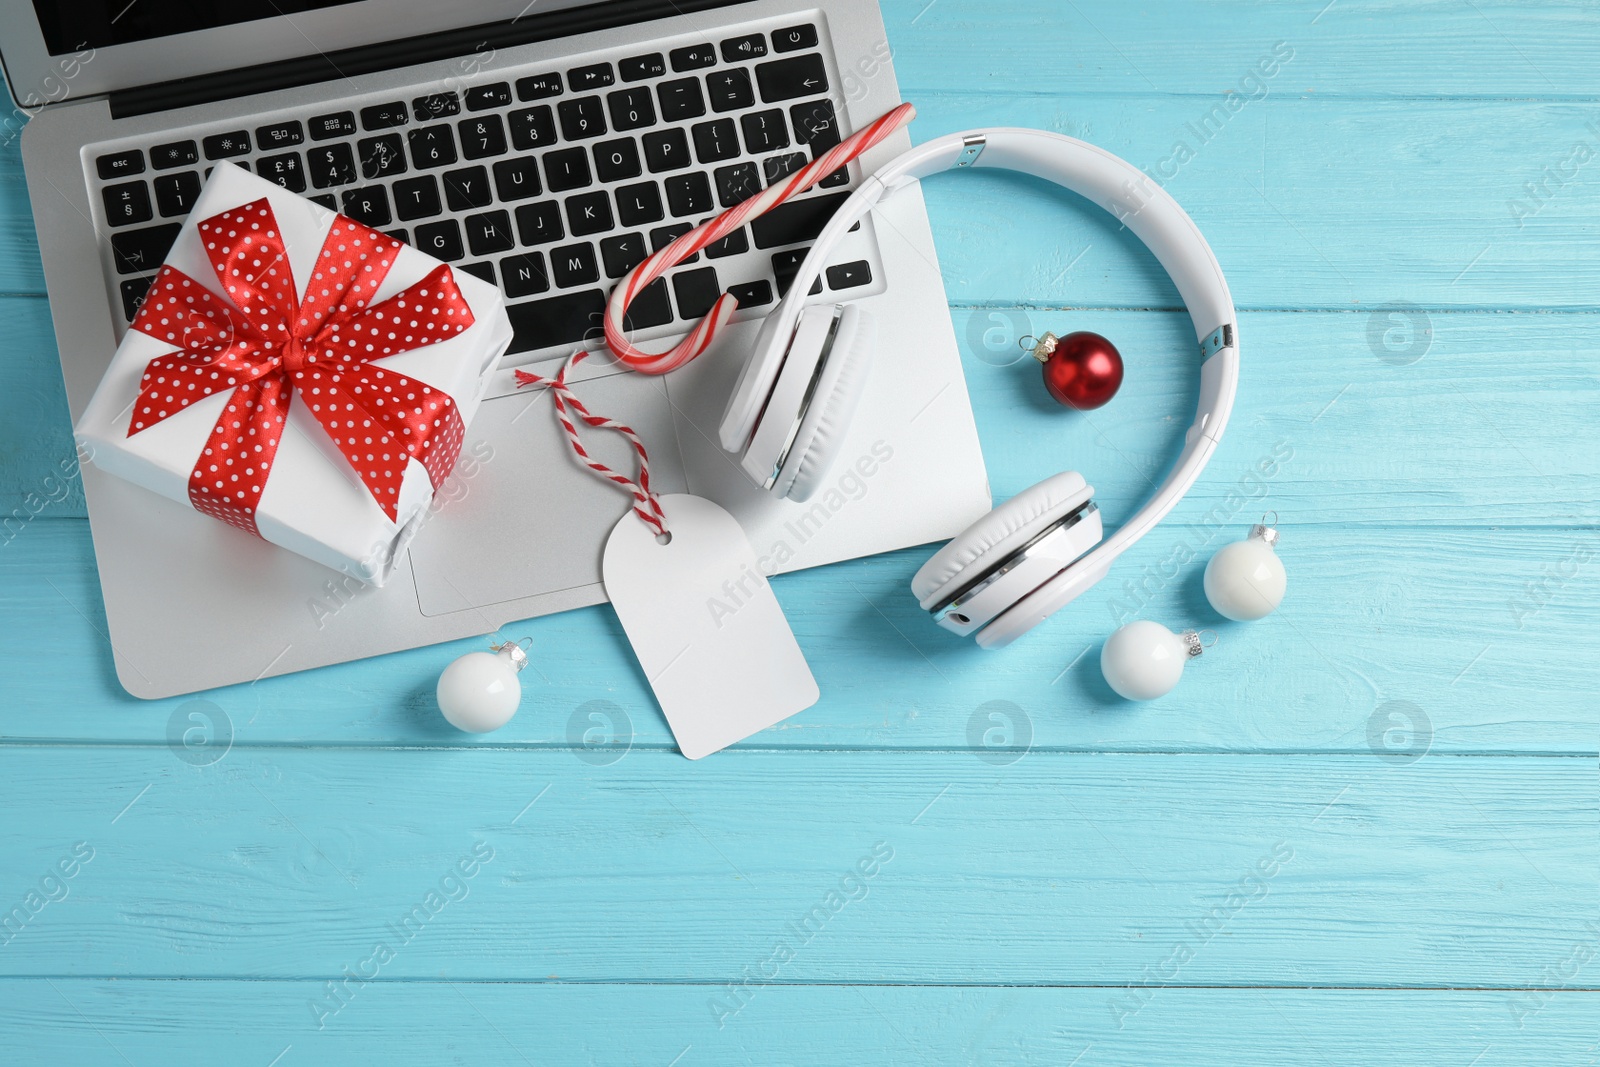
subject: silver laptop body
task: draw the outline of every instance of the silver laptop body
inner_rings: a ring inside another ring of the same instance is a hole
[[[596,304],[633,261],[737,198],[741,182],[770,182],[900,101],[878,3],[861,0],[677,0],[428,3],[424,0],[304,0],[279,17],[194,29],[151,0],[80,5],[66,18],[47,0],[0,0],[0,46],[22,129],[22,150],[72,418],[81,415],[207,168],[228,158],[502,284],[518,332],[431,517],[388,585],[372,589],[84,465],[82,472],[117,676],[134,696],[158,698],[494,631],[510,622],[605,601],[598,563],[606,534],[628,508],[626,495],[584,474],[568,451],[545,395],[516,391],[512,368],[554,370],[578,343],[595,344]],[[637,333],[665,348],[717,290],[740,285],[745,311],[708,355],[663,380],[589,365],[573,381],[590,408],[632,424],[650,447],[657,488],[713,498],[737,516],[772,574],[948,538],[989,507],[989,492],[922,198],[915,186],[892,197],[842,247],[818,301],[859,301],[877,316],[883,343],[843,453],[823,490],[805,504],[777,501],[748,483],[714,439],[723,406],[756,327],[827,214],[862,176],[910,145],[902,134],[763,225],[674,274],[667,319]],[[581,225],[573,199],[599,193],[613,217]],[[631,454],[604,434],[593,442],[602,460],[627,470]]]

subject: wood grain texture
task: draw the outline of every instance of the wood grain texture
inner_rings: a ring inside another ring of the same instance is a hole
[[[1113,581],[1003,653],[986,653],[933,627],[905,590],[924,553],[914,550],[783,577],[774,584],[824,694],[819,705],[747,741],[746,747],[956,749],[979,746],[992,710],[1026,723],[1027,741],[997,739],[997,744],[1094,751],[1370,752],[1374,744],[1463,753],[1596,753],[1600,708],[1594,697],[1600,649],[1590,638],[1600,568],[1574,560],[1594,545],[1593,531],[1292,527],[1281,547],[1292,579],[1281,613],[1254,625],[1228,623],[1211,612],[1200,588],[1200,562],[1276,499],[1250,503],[1222,532],[1192,524],[1168,527],[1132,553]],[[0,555],[0,623],[15,670],[0,708],[0,744],[46,741],[166,744],[173,719],[198,710],[240,745],[368,745],[468,749],[484,746],[581,748],[591,712],[614,717],[635,746],[672,749],[671,738],[608,606],[551,616],[506,629],[534,641],[534,667],[523,674],[525,699],[517,719],[490,738],[472,738],[450,729],[437,715],[432,689],[440,664],[479,642],[426,649],[211,692],[192,708],[188,698],[146,704],[124,694],[112,674],[85,523],[42,521]],[[1135,708],[1116,699],[1098,674],[1099,644],[1121,619],[1148,617],[1215,628],[1221,643],[1187,670],[1183,686],[1164,701]],[[1388,730],[1386,704],[1410,701],[1428,718],[1424,737],[1373,742]],[[310,610],[302,640],[316,639]]]
[[[1363,757],[1127,756],[1034,753],[1001,767],[963,753],[737,753],[693,764],[670,752],[638,752],[600,768],[561,752],[234,751],[210,767],[193,768],[162,748],[43,748],[0,752],[7,810],[28,797],[29,819],[0,826],[0,846],[17,876],[39,878],[79,841],[92,850],[61,901],[46,905],[5,944],[0,969],[7,976],[333,978],[388,945],[385,977],[729,983],[790,940],[784,982],[1131,985],[1160,969],[1172,985],[1525,987],[1577,942],[1599,936],[1593,889],[1600,859],[1593,757],[1425,757],[1403,767]],[[450,894],[403,929],[401,919],[430,894]],[[477,850],[478,869],[459,878],[453,872]]]
[[[1194,496],[1095,593],[1004,654],[984,654],[933,629],[904,592],[921,549],[784,577],[775,586],[825,693],[819,706],[721,756],[692,765],[678,757],[608,607],[515,626],[536,642],[522,713],[498,735],[472,740],[442,725],[431,696],[439,665],[470,641],[150,705],[127,698],[112,675],[39,262],[16,143],[0,145],[0,805],[0,1042],[5,1063],[548,1063],[1285,1064],[1594,1065],[1600,949],[1600,645],[1594,642],[1600,462],[1595,448],[1600,269],[1592,250],[1600,194],[1588,168],[1557,181],[1580,144],[1600,151],[1600,18],[1577,0],[1147,0],[1138,4],[883,0],[900,85],[919,106],[916,141],[977,124],[1036,125],[1092,140],[1148,169],[1190,210],[1218,252],[1240,307],[1246,374],[1230,433]],[[1113,523],[1173,459],[1195,399],[1174,290],[1127,234],[1038,183],[983,175],[926,186],[949,301],[997,498],[1067,464],[1086,473]],[[1214,627],[1221,637],[1170,698],[1139,707],[1113,700],[1096,669],[1099,642],[1131,615]],[[1202,561],[1268,508],[1281,513],[1291,593],[1278,615],[1250,626],[1220,622],[1199,589]],[[1131,371],[1119,401],[1089,418],[1055,410],[1011,347],[1020,332],[1102,331],[1121,345]],[[378,941],[394,948],[371,981],[327,986],[369,969]],[[878,847],[894,852],[858,883],[846,877]]]
[[[0,1030],[16,1036],[11,1047],[20,1062],[68,1061],[76,1067],[115,1067],[151,1063],[337,1063],[387,1067],[400,1061],[589,1064],[598,1067],[644,1064],[744,1065],[779,1061],[799,1067],[834,1067],[841,1063],[1016,1067],[1071,1063],[1132,1067],[1158,1063],[1223,1063],[1244,1067],[1327,1067],[1328,1063],[1399,1067],[1421,1064],[1587,1064],[1593,1051],[1593,1021],[1600,995],[1590,991],[1553,991],[1519,1029],[1510,993],[1489,991],[1243,990],[1162,989],[1139,1015],[1117,1028],[1107,989],[862,986],[778,986],[759,989],[742,1012],[719,1028],[710,1008],[717,989],[690,985],[574,985],[444,982],[375,983],[357,988],[347,1007],[318,1029],[310,1006],[325,993],[322,983],[54,979],[49,982],[0,980]]]

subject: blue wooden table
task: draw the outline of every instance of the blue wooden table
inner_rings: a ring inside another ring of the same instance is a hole
[[[724,1063],[1443,1065],[1594,1064],[1600,1056],[1600,584],[1600,254],[1600,13],[1586,3],[1518,0],[1312,0],[1306,3],[885,0],[890,39],[919,140],[977,124],[1035,125],[1089,139],[1148,168],[1195,215],[1230,275],[1247,359],[1236,419],[1200,487],[1094,594],[1006,653],[984,654],[929,627],[905,589],[921,550],[785,577],[774,583],[825,695],[812,710],[698,765],[679,757],[607,607],[535,621],[523,712],[501,733],[476,741],[443,726],[430,696],[439,667],[466,642],[151,705],[124,696],[112,673],[69,429],[17,145],[0,149],[0,693],[0,1062],[73,1064]],[[983,177],[929,184],[928,198],[994,490],[1003,497],[1068,463],[1090,474],[1108,517],[1121,515],[1174,456],[1195,397],[1177,294],[1128,236],[1035,183]],[[1096,670],[1098,645],[1119,620],[1139,616],[1215,628],[1221,639],[1169,698],[1143,706],[1115,701]],[[1089,418],[1042,403],[1035,373],[998,357],[1019,333],[1082,328],[1110,335],[1131,364],[1120,399]],[[1291,590],[1280,613],[1255,625],[1218,620],[1199,591],[1203,559],[1270,509],[1280,514]]]

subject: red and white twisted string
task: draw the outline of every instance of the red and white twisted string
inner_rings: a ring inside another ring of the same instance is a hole
[[[637,372],[658,376],[679,368],[703,353],[738,308],[737,299],[726,291],[682,341],[666,352],[651,354],[638,349],[627,338],[624,325],[627,309],[640,292],[697,253],[728,236],[750,221],[814,186],[906,126],[916,115],[914,106],[908,103],[898,106],[780,182],[684,234],[637,266],[612,291],[604,317],[604,335],[607,346],[621,364]],[[648,452],[632,428],[589,413],[565,383],[567,372],[588,356],[587,350],[576,351],[553,379],[516,369],[518,387],[532,385],[549,389],[554,397],[557,415],[573,449],[585,466],[598,476],[628,488],[635,498],[634,512],[659,536],[666,533],[664,512],[649,485]],[[640,481],[634,482],[590,458],[567,411],[572,410],[588,426],[613,430],[628,438],[639,457]]]
[[[659,536],[667,534],[666,519],[657,496],[651,488],[648,452],[638,434],[630,426],[590,413],[566,383],[567,374],[591,353],[580,349],[572,354],[553,379],[521,371],[516,372],[519,384],[547,388],[553,396],[557,417],[573,450],[586,467],[600,477],[628,489],[636,502],[632,511]],[[616,431],[630,442],[639,459],[639,477],[637,483],[592,458],[584,446],[572,417],[573,413],[588,427]]]

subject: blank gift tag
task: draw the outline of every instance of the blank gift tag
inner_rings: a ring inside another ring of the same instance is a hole
[[[819,689],[768,582],[757,568],[756,556],[738,522],[717,504],[689,494],[660,497],[671,534],[670,544],[659,544],[653,531],[630,512],[611,531],[602,559],[605,588],[684,756],[692,760],[714,753],[815,704]]]

